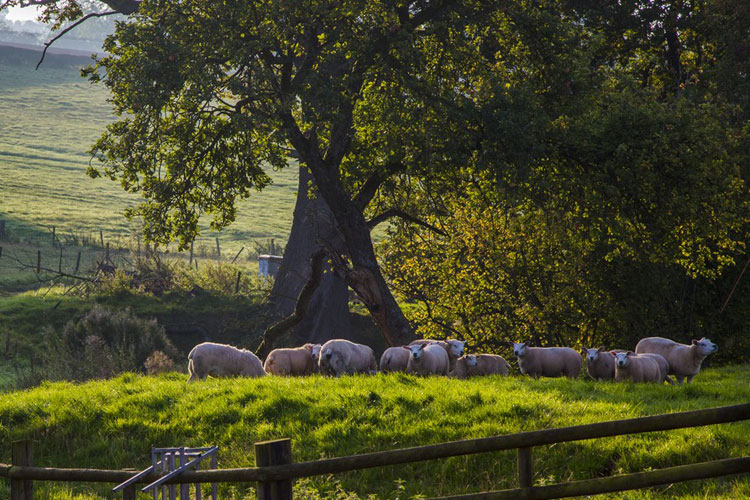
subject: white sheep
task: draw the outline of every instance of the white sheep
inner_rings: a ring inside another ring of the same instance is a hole
[[[556,377],[565,376],[571,378],[576,378],[581,370],[582,359],[579,353],[573,349],[568,347],[529,347],[527,342],[522,343],[513,343],[514,354],[518,359],[519,368],[522,374],[527,374],[534,378],[541,376],[548,377]]]
[[[344,374],[365,373],[369,374],[374,373],[377,369],[377,364],[373,350],[368,346],[356,343],[343,339],[332,339],[323,344],[320,351],[319,362],[319,366],[322,373],[340,376]]]
[[[698,340],[692,340],[691,345],[680,344],[672,340],[660,337],[650,337],[639,340],[635,352],[639,354],[648,353],[654,353],[663,356],[669,364],[669,373],[674,375],[680,385],[686,377],[687,383],[691,383],[693,377],[699,373],[703,360],[711,354],[717,351],[718,346],[705,337]]]
[[[317,366],[319,354],[321,348],[321,344],[314,344],[308,343],[300,347],[294,348],[283,348],[275,349],[268,354],[264,366],[265,371],[269,374],[278,375],[308,375],[314,372]]]
[[[409,351],[405,350],[401,347],[391,347],[384,351],[380,359],[379,368],[381,372],[404,372],[406,371],[410,355]]]
[[[445,349],[449,357],[450,369],[452,370],[457,359],[464,354],[465,347],[465,343],[466,342],[454,339],[447,339],[444,341],[429,339],[418,339],[410,343],[409,346],[418,345],[436,344]]]
[[[615,352],[611,352],[615,359],[615,381],[620,382],[624,380],[630,380],[638,383],[645,382],[662,383],[665,381],[672,383],[671,379],[668,376],[668,362],[660,355],[651,353],[643,354],[636,354],[631,351],[623,352]]]
[[[510,369],[510,365],[502,356],[491,354],[477,354],[475,355],[466,355],[457,359],[455,363],[454,369],[447,375],[458,378],[465,378],[473,376],[504,375],[508,375]]]
[[[473,355],[477,363],[473,368],[469,367],[469,373],[471,376],[504,375],[508,375],[511,368],[511,366],[502,356],[493,354],[486,354],[485,353]]]
[[[477,363],[476,356],[470,355],[464,355],[457,359],[454,365],[454,368],[448,372],[448,376],[451,377],[462,379],[468,378],[470,376],[469,371],[471,367],[476,367]]]
[[[590,377],[595,380],[612,380],[615,376],[615,358],[611,353],[606,351],[603,346],[598,348],[586,348],[582,349],[581,353],[586,360],[587,370]]]
[[[442,347],[434,343],[427,344],[423,343],[416,345],[402,346],[402,349],[410,351],[410,355],[407,367],[407,373],[421,375],[447,375],[449,370],[450,361],[447,351]]]
[[[227,345],[209,342],[204,342],[194,347],[188,355],[188,369],[190,376],[188,381],[205,378],[209,375],[215,377],[234,376],[259,377],[267,375],[260,360],[253,352]]]

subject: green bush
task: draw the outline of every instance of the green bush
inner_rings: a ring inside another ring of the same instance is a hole
[[[156,351],[161,351],[168,358],[174,358],[178,353],[156,320],[139,318],[132,309],[113,310],[97,305],[79,320],[68,322],[60,333],[49,327],[45,332],[45,352],[42,378],[52,380],[69,380],[78,381],[101,378],[108,378],[120,373],[129,371],[146,372],[146,360]]]

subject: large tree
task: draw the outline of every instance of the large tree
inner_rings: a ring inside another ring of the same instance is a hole
[[[454,53],[464,47],[473,50],[478,34],[465,30],[468,16],[481,16],[477,6],[447,1],[381,2],[275,1],[259,2],[106,1],[112,10],[131,15],[105,44],[107,53],[89,73],[93,80],[101,80],[111,89],[113,106],[120,119],[111,125],[93,149],[104,168],[91,170],[92,175],[105,175],[120,181],[125,190],[141,193],[146,200],[130,213],[143,217],[147,237],[164,243],[177,237],[184,247],[197,232],[200,215],[211,214],[213,228],[222,228],[234,220],[235,200],[270,182],[265,169],[286,167],[288,147],[293,148],[314,179],[314,193],[325,202],[343,242],[343,255],[328,241],[338,275],[358,293],[391,345],[413,339],[412,329],[401,312],[380,271],[370,234],[373,225],[398,211],[375,214],[375,222],[365,219],[373,199],[392,176],[428,177],[471,151],[472,140],[463,140],[471,130],[460,124],[461,100],[469,99],[462,77],[466,70]],[[82,19],[78,2],[46,2],[45,17],[52,22]]]

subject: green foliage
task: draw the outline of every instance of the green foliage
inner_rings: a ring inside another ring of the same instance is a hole
[[[51,328],[45,333],[46,348],[44,360],[43,378],[49,380],[65,380],[80,381],[95,378],[109,378],[117,374],[128,371],[145,372],[145,362],[157,350],[172,358],[176,357],[177,351],[165,335],[164,330],[154,319],[146,320],[137,317],[131,309],[115,311],[100,306],[96,306],[79,320],[68,322],[60,333]]]
[[[154,377],[126,374],[111,380],[83,383],[46,383],[35,389],[3,395],[0,401],[0,462],[8,462],[11,440],[44,437],[35,442],[35,464],[42,466],[107,468],[146,468],[152,446],[220,446],[219,467],[253,467],[252,443],[268,439],[291,437],[294,461],[300,461],[480,437],[747,402],[749,397],[747,365],[704,370],[691,386],[668,386],[595,383],[591,381],[497,377],[461,381],[442,378],[417,378],[401,374],[331,378],[212,379],[187,385],[184,373]],[[750,439],[747,422],[570,443],[534,448],[535,481],[553,483],[745,455]],[[373,469],[299,481],[296,492],[316,498],[408,498],[455,494],[515,487],[515,452],[499,452]],[[731,499],[748,490],[747,477],[686,483],[663,489],[626,494],[633,498],[666,499]],[[72,494],[90,498],[109,498],[111,485],[75,485]],[[249,485],[220,486],[220,498],[240,499],[252,496]],[[57,486],[39,482],[35,489],[41,499]],[[7,482],[0,482],[0,494],[7,493]]]
[[[404,177],[394,191],[381,194],[380,203],[396,205],[428,222],[428,227],[394,223],[389,241],[382,249],[389,277],[403,298],[421,304],[410,316],[422,334],[432,336],[456,335],[499,350],[502,340],[532,337],[540,344],[633,346],[639,337],[661,335],[684,341],[705,335],[726,344],[725,359],[747,359],[741,324],[749,303],[735,294],[733,308],[718,312],[746,260],[750,230],[747,158],[748,130],[741,98],[723,84],[741,85],[743,76],[720,70],[728,54],[727,38],[708,27],[719,17],[739,29],[739,19],[729,21],[725,14],[734,2],[700,7],[660,2],[634,7],[618,3],[518,2],[494,12],[487,23],[498,28],[484,31],[477,53],[462,53],[477,64],[466,76],[474,82],[473,103],[478,113],[467,124],[481,127],[476,153],[459,172],[449,171],[426,180]],[[676,32],[679,48],[669,41]]]
[[[609,232],[601,235],[579,220],[577,215],[535,207],[531,202],[511,207],[497,199],[491,183],[479,182],[463,188],[463,197],[443,198],[449,216],[429,220],[443,229],[443,235],[421,228],[395,225],[389,238],[380,246],[384,267],[396,291],[415,303],[406,313],[421,335],[436,338],[451,336],[466,339],[476,349],[504,352],[506,340],[533,339],[537,345],[604,346],[632,349],[640,338],[657,334],[687,343],[693,338],[709,337],[722,346],[714,360],[720,362],[746,360],[748,344],[742,325],[749,306],[746,294],[750,283],[741,282],[725,312],[719,310],[745,262],[729,268],[720,279],[689,276],[678,263],[663,262],[650,251],[618,252],[613,249],[629,246]]]

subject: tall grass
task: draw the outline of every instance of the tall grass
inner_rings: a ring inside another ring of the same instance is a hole
[[[732,404],[750,401],[749,366],[705,370],[691,386],[667,386],[596,383],[585,380],[533,380],[518,377],[477,379],[464,381],[395,375],[333,379],[319,377],[209,380],[187,385],[184,375],[170,374],[152,378],[127,374],[116,379],[82,384],[48,383],[29,391],[5,394],[0,402],[0,461],[7,461],[12,439],[36,438],[35,461],[37,465],[103,468],[146,467],[151,446],[220,446],[220,468],[253,466],[252,442],[283,437],[292,438],[294,459],[298,461],[517,432]],[[750,422],[561,444],[534,449],[535,480],[539,485],[745,455],[750,447]],[[515,487],[514,452],[499,452],[381,468],[301,481],[297,487],[300,495],[342,498],[353,495],[363,499],[371,494],[391,499],[452,494]],[[750,491],[747,478],[681,484],[612,498],[648,498],[652,499],[735,498]],[[40,498],[55,498],[62,491],[105,499],[107,488],[85,485],[64,491],[40,484]],[[221,499],[251,498],[249,485],[223,485]],[[8,490],[0,485],[0,496]]]

